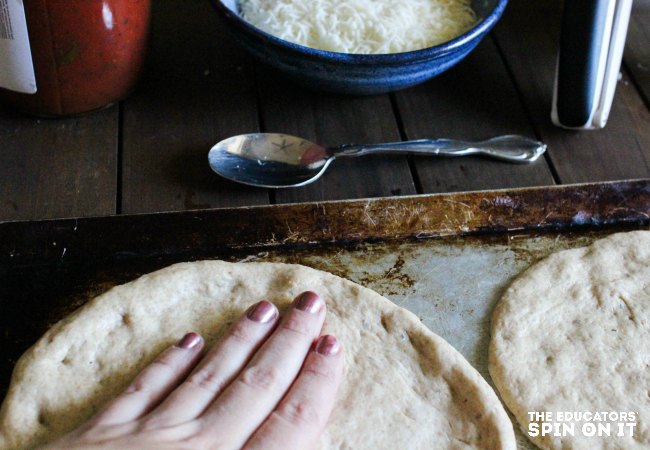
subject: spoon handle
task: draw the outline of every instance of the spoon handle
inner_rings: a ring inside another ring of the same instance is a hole
[[[362,145],[356,144],[348,144],[338,147],[332,151],[335,157],[356,156],[362,156],[372,154],[405,154],[424,155],[461,156],[477,154],[516,163],[529,163],[538,159],[546,150],[546,144],[522,136],[514,135],[505,135],[478,142],[472,142],[448,139],[441,139],[431,140],[425,139],[390,143]]]

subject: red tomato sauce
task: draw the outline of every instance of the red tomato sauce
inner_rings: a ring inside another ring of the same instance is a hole
[[[24,0],[25,12],[37,85],[37,94],[21,94],[0,89],[0,95],[6,102],[23,111],[40,116],[52,116],[69,115],[98,109],[124,98],[133,88],[143,67],[149,31],[150,11],[150,0]]]

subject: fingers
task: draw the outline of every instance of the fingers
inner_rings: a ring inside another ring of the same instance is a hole
[[[263,345],[250,362],[206,412],[202,418],[205,428],[221,430],[220,437],[229,439],[228,443],[219,441],[223,448],[241,448],[251,435],[264,421],[278,404],[296,378],[315,339],[320,333],[325,315],[325,302],[314,292],[305,292],[296,298],[291,307],[275,331]]]
[[[169,348],[159,355],[156,360],[144,369],[124,392],[106,406],[104,410],[96,416],[94,423],[98,425],[115,425],[125,423],[141,417],[162,400],[189,372],[199,359],[203,345],[203,339],[195,333],[188,333],[175,345]]]
[[[298,378],[276,409],[255,433],[245,446],[245,450],[275,450],[298,449],[305,450],[315,448],[317,441],[323,430],[333,407],[336,394],[341,381],[343,370],[342,348],[334,336],[327,335],[319,338],[313,350],[308,355]]]
[[[279,314],[276,307],[268,301],[262,301],[249,308],[245,315],[240,318],[230,329],[222,340],[214,346],[185,381],[146,419],[151,426],[166,426],[178,424],[198,417],[212,402],[242,369],[261,345],[271,333],[277,321]]]

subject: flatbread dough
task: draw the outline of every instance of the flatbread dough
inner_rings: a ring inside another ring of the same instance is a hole
[[[398,307],[371,290],[330,274],[301,266],[269,263],[232,264],[219,261],[203,261],[174,265],[114,288],[93,300],[68,318],[58,323],[20,359],[14,371],[9,392],[0,411],[0,449],[25,448],[51,439],[77,426],[122,389],[158,353],[188,331],[198,331],[210,342],[217,338],[252,303],[265,297],[283,309],[303,290],[314,290],[324,297],[329,307],[324,331],[336,335],[345,345],[346,372],[338,401],[320,445],[321,449],[410,449],[455,448],[514,449],[515,445],[512,425],[493,390],[459,353],[441,338],[431,332],[411,313]]]
[[[575,435],[559,430],[564,436],[530,437],[534,443],[543,449],[650,449],[650,231],[639,231],[612,235],[587,247],[559,252],[536,264],[520,276],[507,290],[494,310],[492,321],[492,334],[489,351],[489,372],[505,403],[514,414],[526,436],[529,428],[528,412],[552,412],[554,418],[551,422],[559,423],[558,412],[618,412],[633,413],[634,420],[612,418],[612,436],[590,437],[591,429],[582,430],[586,420],[574,421]],[[627,437],[613,436],[619,432],[618,422],[636,423],[633,438],[626,427]]]

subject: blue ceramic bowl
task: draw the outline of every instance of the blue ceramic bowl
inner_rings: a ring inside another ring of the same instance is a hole
[[[235,37],[251,54],[261,61],[279,70],[295,81],[314,89],[359,95],[385,93],[415,85],[425,81],[450,68],[469,54],[496,23],[500,19],[508,0],[472,0],[472,6],[478,18],[477,24],[465,33],[452,40],[429,48],[401,53],[385,54],[353,54],[333,52],[315,49],[295,44],[278,38],[258,29],[241,18],[238,13],[237,0],[210,0]]]

